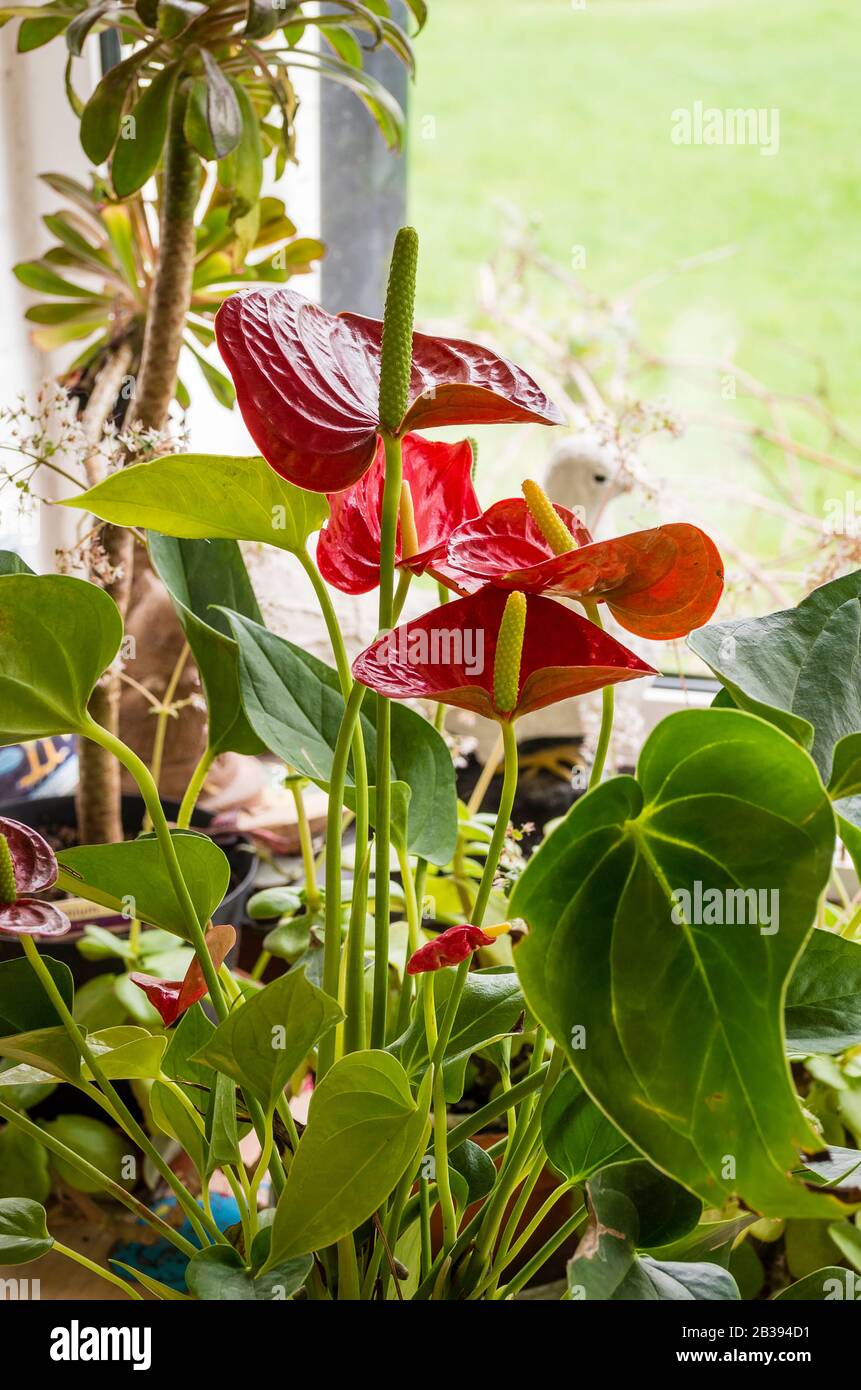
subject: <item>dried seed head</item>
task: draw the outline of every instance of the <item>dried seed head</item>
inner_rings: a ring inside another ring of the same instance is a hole
[[[555,555],[561,555],[577,548],[577,541],[556,511],[543,489],[531,479],[522,483],[522,491],[529,511],[545,539],[551,547]]]
[[[520,670],[527,611],[527,603],[525,595],[517,590],[508,595],[497,639],[493,677],[493,692],[494,704],[499,712],[508,714],[516,707],[519,690]]]
[[[413,227],[400,228],[395,240],[389,274],[382,333],[379,408],[380,423],[384,432],[393,436],[397,432],[407,411],[412,360],[412,344],[418,248],[418,237]]]

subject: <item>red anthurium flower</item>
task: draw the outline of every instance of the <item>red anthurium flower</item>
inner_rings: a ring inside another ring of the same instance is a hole
[[[510,923],[505,923],[484,929],[469,924],[454,926],[447,929],[419,948],[412,954],[407,963],[407,974],[414,975],[435,971],[453,965],[459,964],[481,947],[491,945],[496,938],[510,929]]]
[[[51,887],[56,881],[58,869],[56,858],[49,844],[37,831],[19,822],[0,817],[0,931],[12,935],[57,936],[69,931],[71,925],[66,915],[51,903],[26,896]]]
[[[516,696],[507,708],[500,708],[494,696],[494,676],[500,627],[509,594],[493,586],[434,610],[380,638],[357,657],[352,667],[356,679],[389,699],[427,698],[471,710],[497,720],[508,720],[572,696],[654,673],[653,669],[594,624],[554,601],[530,595],[525,600],[525,619]]]
[[[170,1026],[180,1015],[206,995],[207,986],[199,960],[195,956],[188,968],[183,981],[171,981],[136,972],[130,973],[130,979],[142,990],[161,1016],[166,1026]],[[236,933],[231,925],[217,925],[207,931],[205,940],[214,965],[217,971],[236,941]]]
[[[332,316],[290,289],[265,287],[240,291],[224,302],[215,320],[220,351],[234,381],[241,414],[261,453],[278,473],[302,488],[324,492],[338,492],[358,481],[374,461],[379,429],[378,405],[382,322],[350,313]],[[408,407],[397,433],[438,426],[527,421],[562,424],[560,412],[526,373],[488,349],[464,341],[414,334],[412,371]]]
[[[571,532],[579,547],[557,555],[540,531],[523,499],[511,498],[492,505],[483,515],[464,523],[452,534],[447,551],[451,567],[474,581],[529,593],[544,593],[590,602],[605,602],[619,623],[634,634],[658,640],[680,637],[707,622],[717,606],[723,587],[723,567],[717,547],[703,531],[687,523],[671,524],[595,543],[587,530],[566,507],[554,507]]]
[[[418,434],[408,434],[403,441],[403,478],[410,490],[418,551],[403,558],[403,540],[399,524],[395,557],[401,566],[417,574],[427,570],[453,587],[457,579],[447,562],[447,543],[450,535],[462,522],[478,516],[481,509],[471,480],[473,453],[468,441],[452,444],[428,441]],[[356,595],[370,591],[379,584],[381,515],[385,475],[385,452],[380,439],[373,464],[354,486],[329,496],[330,515],[321,532],[317,548],[317,564],[325,580],[340,591]]]

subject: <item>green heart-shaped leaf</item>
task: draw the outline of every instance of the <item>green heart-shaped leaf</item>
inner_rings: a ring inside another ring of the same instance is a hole
[[[46,1201],[51,1189],[47,1150],[38,1140],[9,1123],[0,1130],[0,1198],[26,1198],[36,1202]]]
[[[53,1241],[47,1230],[45,1209],[33,1200],[21,1198],[5,1198],[0,1201],[0,1265],[14,1265],[38,1259],[52,1247]]]
[[[60,866],[59,885],[69,892],[108,907],[128,917],[138,919],[188,939],[186,920],[178,901],[161,848],[155,836],[142,836],[135,840],[116,844],[78,847],[60,852],[57,857]],[[229,882],[229,864],[222,850],[208,836],[186,831],[173,831],[172,839],[199,921],[206,923],[224,898]]]
[[[264,1274],[291,1258],[329,1246],[367,1221],[389,1196],[417,1154],[427,1127],[432,1076],[428,1070],[416,1099],[412,1096],[406,1074],[398,1061],[385,1052],[368,1051],[349,1054],[334,1064],[314,1091],[309,1110],[307,1127],[300,1141],[274,1218],[270,1256]]]
[[[518,978],[514,971],[492,970],[471,971],[467,976],[456,1012],[445,1054],[445,1063],[450,1064],[475,1052],[492,1040],[511,1031],[524,1011],[525,1002]],[[387,1051],[399,1060],[411,1078],[423,1073],[428,1066],[427,1036],[420,1011],[413,1018],[405,1033],[388,1047]],[[435,981],[434,1000],[438,1029],[442,1023],[455,979],[455,971],[445,970],[438,973]]]
[[[163,1081],[155,1080],[149,1094],[149,1102],[153,1123],[165,1134],[177,1141],[191,1160],[203,1180],[208,1170],[208,1148],[203,1121],[181,1100],[177,1090],[167,1085]]]
[[[514,955],[528,1005],[561,1046],[587,1091],[624,1135],[655,1163],[716,1208],[734,1194],[762,1215],[827,1217],[836,1199],[811,1193],[790,1175],[802,1151],[814,1152],[822,1145],[801,1114],[784,1053],[782,1013],[784,987],[815,920],[820,895],[829,877],[835,830],[831,808],[811,758],[780,730],[740,710],[686,710],[666,718],[645,742],[637,778],[615,778],[581,799],[530,861],[512,896],[511,912],[528,920],[531,930]]]
[[[819,587],[795,608],[755,619],[738,619],[701,628],[688,638],[689,646],[707,663],[723,683],[720,702],[746,709],[779,726],[811,752],[840,816],[840,834],[855,863],[861,871],[861,741],[861,570]]]
[[[57,1012],[26,957],[18,957],[0,963],[0,1035],[51,1027],[59,1022]],[[68,965],[43,955],[42,960],[68,1008],[72,1008],[74,992],[72,975]]]
[[[809,748],[826,784],[831,774],[835,744],[847,734],[861,732],[861,570],[819,587],[796,607],[756,619],[736,619],[703,627],[689,636],[689,645],[711,668],[738,705],[778,725],[803,746]]]
[[[63,1114],[54,1119],[43,1123],[42,1127],[47,1135],[59,1141],[113,1181],[127,1187],[134,1185],[126,1173],[127,1161],[134,1152],[129,1141],[104,1122],[87,1115]],[[73,1189],[91,1193],[102,1191],[103,1185],[88,1175],[82,1173],[80,1168],[52,1150],[50,1161],[61,1180]]]
[[[44,1074],[38,1079],[43,1080],[45,1075],[80,1086],[81,1082],[80,1055],[63,1027],[49,1027],[30,1031],[12,1036],[0,1038],[0,1055]],[[9,1084],[7,1077],[4,1084]]]
[[[115,603],[101,588],[82,580],[58,575],[34,576],[19,573],[0,577],[0,745],[66,733],[84,733],[89,721],[87,706],[96,683],[117,655],[123,635],[122,621]]]
[[[291,1298],[305,1282],[314,1262],[310,1256],[304,1255],[278,1264],[263,1274],[255,1275],[244,1266],[241,1256],[235,1249],[217,1245],[201,1251],[193,1257],[186,1271],[186,1283],[193,1294],[202,1300],[259,1301],[285,1301]]]
[[[227,617],[239,649],[239,677],[242,700],[249,723],[266,747],[292,766],[325,787],[331,775],[335,746],[344,710],[337,673],[307,652],[239,614],[228,612]],[[392,774],[395,784],[393,802],[397,824],[407,820],[407,849],[435,864],[447,864],[455,849],[457,834],[457,803],[452,758],[443,738],[426,719],[405,706],[395,704],[392,709]],[[361,720],[371,785],[376,782],[376,696],[369,691],[363,702]],[[376,798],[370,797],[372,817]]]
[[[308,536],[319,529],[329,512],[325,495],[301,490],[280,477],[261,457],[239,458],[190,454],[163,457],[115,472],[94,487],[63,502],[119,525],[141,527],[183,539],[227,539],[257,541],[295,552],[302,548]]]
[[[713,1301],[738,1300],[740,1296],[733,1277],[719,1265],[690,1262],[668,1262],[637,1254],[641,1241],[638,1209],[629,1193],[617,1184],[622,1170],[636,1165],[615,1165],[597,1176],[587,1185],[587,1202],[591,1223],[567,1269],[568,1290],[571,1301]]]
[[[784,1015],[788,1050],[794,1053],[815,1053],[835,1055],[861,1043],[861,945],[824,930],[815,930],[806,945],[789,982]]]
[[[567,1070],[559,1079],[541,1113],[542,1142],[552,1165],[570,1181],[582,1182],[608,1163],[637,1156],[637,1152],[590,1098],[573,1072]]]
[[[168,1078],[193,1087],[211,1089],[215,1084],[216,1073],[212,1067],[192,1060],[193,1056],[210,1040],[215,1031],[215,1027],[198,1002],[183,1013],[177,1025],[171,1030],[167,1049],[162,1060],[162,1071]]]
[[[809,1275],[784,1289],[774,1296],[774,1301],[856,1301],[861,1293],[861,1282],[852,1270],[836,1266],[827,1266]]]
[[[470,1139],[455,1148],[449,1158],[450,1169],[462,1182],[464,1195],[462,1204],[464,1207],[479,1200],[490,1192],[496,1184],[497,1170],[493,1161],[482,1147]]]
[[[319,1039],[344,1017],[334,1000],[314,985],[302,970],[293,970],[252,996],[223,1022],[191,1060],[217,1069],[248,1089],[268,1110],[280,1095],[289,1079]]]
[[[265,746],[248,723],[243,710],[239,687],[237,647],[220,604],[258,623],[263,621],[236,540],[183,540],[150,532],[148,538],[150,558],[156,571],[168,591],[190,647],[202,681],[208,709],[207,741],[213,754],[229,751],[252,755],[265,752]]]
[[[165,1035],[152,1035],[142,1028],[131,1026],[119,1026],[106,1028],[89,1036],[88,1043],[96,1057],[104,1074],[111,1080],[155,1079],[160,1075],[162,1058],[168,1041]],[[85,1079],[92,1079],[85,1065],[84,1073]]]

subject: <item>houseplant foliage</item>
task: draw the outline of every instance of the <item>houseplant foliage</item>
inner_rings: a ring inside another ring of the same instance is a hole
[[[162,458],[117,472],[74,503],[117,525],[142,527],[201,667],[210,715],[210,748],[270,749],[290,768],[295,787],[311,781],[330,793],[323,881],[306,839],[303,888],[268,893],[260,915],[283,916],[272,937],[289,968],[266,986],[226,967],[231,930],[208,925],[227,883],[222,851],[187,827],[202,777],[195,773],[175,828],[168,825],[147,767],[88,711],[89,692],[123,637],[118,608],[102,590],[75,578],[32,576],[15,556],[0,561],[0,728],[3,740],[69,730],[110,750],[139,783],[154,831],[131,844],[59,852],[0,822],[0,931],[18,939],[25,957],[0,967],[4,1122],[155,1227],[188,1258],[183,1291],[140,1276],[161,1299],[512,1299],[563,1249],[571,1255],[562,1299],[738,1299],[731,1259],[763,1219],[832,1232],[833,1256],[782,1285],[781,1296],[823,1298],[856,1259],[859,1154],[816,1095],[797,1096],[786,1054],[843,1067],[860,1037],[861,945],[826,925],[824,898],[836,833],[830,794],[805,746],[815,710],[788,729],[780,690],[748,709],[740,671],[720,708],[674,713],[646,741],[634,776],[604,778],[614,686],[654,669],[602,628],[600,604],[643,637],[699,629],[699,647],[721,591],[721,562],[705,535],[684,523],[597,544],[536,486],[482,514],[456,446],[425,447],[415,424],[557,418],[554,406],[522,371],[485,350],[412,335],[417,237],[407,228],[396,239],[384,322],[330,319],[282,292],[243,291],[223,309],[229,365],[263,456]],[[33,887],[51,879],[112,907],[131,899],[139,919],[194,946],[184,978],[133,977],[164,1026],[84,1029],[75,1018],[70,975],[37,942]],[[521,713],[596,688],[604,692],[604,720],[588,791],[533,855],[506,902],[496,880],[517,784],[516,722]],[[480,832],[459,810],[441,723],[450,704],[497,722],[506,754],[502,795],[465,916],[441,930],[421,918],[424,883]],[[188,1220],[181,1232],[164,1224],[111,1162],[100,1167],[14,1101],[15,1090],[55,1082],[76,1088],[101,1107],[132,1153],[149,1158]],[[311,576],[332,641],[333,666],[265,629],[242,570],[241,540],[276,544]],[[381,635],[349,666],[328,590],[307,545],[320,528],[328,581],[353,592],[377,570]],[[0,1200],[0,1259],[34,1261],[53,1246],[40,1202],[26,1193]],[[241,1220],[226,1233],[162,1157],[154,1132],[179,1140],[201,1181],[219,1167],[234,1189]],[[453,597],[422,618],[396,626],[414,569],[429,571]],[[452,1117],[474,1058],[495,1066],[500,1084],[479,1109]],[[288,1103],[310,1072],[315,1083],[304,1129]],[[141,1117],[114,1084],[129,1078],[147,1100]],[[252,1126],[260,1156],[247,1171],[237,1144]],[[110,1268],[103,1273],[135,1298],[134,1271]],[[739,909],[733,917],[700,912],[704,895]],[[556,1183],[537,1208],[529,1202],[546,1168]],[[853,794],[850,759],[841,755],[840,791]],[[416,698],[439,706],[431,721],[403,702]],[[557,588],[575,595],[583,612],[559,602]],[[268,1171],[273,1207],[257,1200]],[[470,561],[476,532],[491,538]],[[530,1242],[552,1214],[553,1234]],[[354,824],[347,859],[344,810]]]
[[[366,105],[390,146],[401,145],[404,115],[385,87],[364,70],[365,50],[385,44],[412,70],[411,39],[392,18],[388,0],[327,6],[324,15],[304,0],[252,0],[236,8],[223,0],[143,0],[134,7],[61,0],[56,4],[0,7],[0,24],[19,19],[18,48],[23,55],[62,35],[67,49],[66,88],[85,154],[99,173],[91,190],[61,175],[47,176],[72,205],[46,219],[57,242],[43,257],[15,268],[28,287],[52,297],[29,310],[40,345],[55,346],[87,340],[69,372],[69,384],[86,407],[86,427],[94,445],[87,472],[98,469],[98,444],[106,421],[123,422],[130,430],[126,462],[160,449],[171,402],[188,400],[179,374],[182,355],[194,354],[210,388],[225,405],[233,404],[233,385],[205,356],[213,335],[209,320],[228,287],[250,280],[287,280],[322,253],[318,243],[298,238],[279,200],[261,196],[266,160],[276,181],[295,155],[295,70],[310,69],[347,87]],[[86,838],[121,839],[117,769],[100,748],[82,748],[79,819]],[[101,528],[88,572],[105,584],[124,616],[130,600],[134,555],[132,534],[110,525]],[[123,57],[102,76],[86,102],[75,91],[76,64],[106,31],[117,36]],[[93,691],[94,714],[108,729],[118,732],[119,675],[111,673]],[[425,0],[410,0],[407,10],[417,30],[426,20]],[[200,203],[206,177],[211,175],[204,205]]]

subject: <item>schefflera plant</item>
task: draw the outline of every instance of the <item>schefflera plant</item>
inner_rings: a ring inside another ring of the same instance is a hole
[[[721,564],[707,536],[683,523],[596,543],[531,482],[503,510],[480,511],[457,444],[424,450],[418,427],[560,419],[535,381],[484,347],[412,332],[417,237],[406,228],[396,244],[384,322],[326,314],[288,290],[244,290],[224,305],[216,327],[259,458],[190,455],[138,464],[104,481],[75,503],[115,524],[143,527],[202,671],[210,718],[209,748],[189,787],[176,830],[167,826],[146,769],[86,713],[88,691],[118,645],[122,627],[108,597],[79,580],[29,576],[10,558],[0,582],[0,728],[5,739],[70,729],[109,747],[141,784],[155,833],[129,844],[60,852],[59,885],[112,906],[132,895],[139,918],[190,940],[197,959],[184,980],[139,979],[166,1027],[86,1035],[74,1022],[65,975],[32,945],[27,951],[45,994],[0,1046],[0,1056],[99,1093],[131,1140],[148,1154],[151,1140],[111,1088],[122,1075],[147,1076],[155,1125],[180,1139],[204,1179],[217,1165],[228,1175],[239,1205],[241,1236],[226,1237],[170,1169],[165,1174],[201,1242],[186,1268],[186,1289],[199,1298],[513,1298],[577,1232],[588,1231],[569,1266],[570,1298],[738,1298],[722,1258],[759,1214],[832,1219],[860,1200],[806,1121],[790,1083],[781,1014],[787,978],[808,942],[834,845],[834,819],[816,767],[782,731],[737,708],[673,714],[646,742],[635,777],[602,778],[613,710],[608,700],[589,791],[533,857],[502,915],[488,911],[517,781],[516,718],[562,698],[648,675],[653,669],[597,623],[599,603],[640,636],[678,636],[709,620],[721,592]],[[266,987],[230,972],[208,922],[227,885],[223,857],[209,839],[186,830],[209,757],[227,747],[275,752],[292,771],[329,791],[324,882],[301,814],[306,900],[318,926],[294,966]],[[438,934],[424,928],[419,906],[427,865],[447,865],[456,843],[457,803],[451,759],[440,732],[446,705],[466,708],[500,725],[506,757],[501,805],[469,918]],[[291,553],[314,585],[334,650],[332,668],[264,627],[236,543],[253,539]],[[782,887],[780,932],[677,920],[674,889]],[[329,590],[307,548],[320,528],[329,584],[366,587],[376,565],[381,634],[350,666]],[[487,1056],[500,1071],[500,1090],[477,1111],[449,1124],[473,1055]],[[458,596],[418,619],[395,627],[413,572],[426,571]],[[0,1231],[16,1259],[42,1253],[41,1216],[0,1204]],[[301,1137],[288,1101],[311,1056],[316,1082]],[[507,965],[479,963],[519,922],[530,927]],[[260,1138],[260,1159],[247,1174],[236,1141],[249,1120]],[[391,853],[399,866],[406,931],[392,931]],[[356,819],[351,880],[342,878],[344,810]],[[560,1180],[536,1211],[529,1202],[548,1161]],[[516,1266],[532,1236],[555,1210],[554,1229],[535,1254]],[[256,1199],[268,1169],[275,1217],[262,1220]],[[413,697],[439,705],[434,721],[407,707]],[[486,1149],[474,1141],[497,1125],[505,1132]],[[0,1101],[9,1124],[32,1123]],[[202,981],[217,1022],[200,1009]]]
[[[249,0],[237,7],[221,0],[145,0],[129,7],[61,0],[48,6],[0,6],[0,25],[19,19],[18,50],[23,55],[61,36],[67,48],[66,93],[80,128],[81,144],[94,169],[103,170],[110,207],[98,210],[109,236],[105,245],[86,190],[61,176],[60,187],[88,217],[81,228],[74,209],[50,218],[49,228],[60,240],[42,258],[16,267],[24,284],[66,302],[33,305],[40,340],[56,346],[112,323],[108,343],[90,343],[76,364],[73,383],[94,396],[84,427],[97,445],[103,421],[116,409],[126,424],[157,441],[166,426],[171,402],[188,398],[178,374],[183,353],[212,343],[206,312],[216,307],[221,280],[286,279],[323,250],[315,243],[282,248],[281,267],[261,266],[253,251],[290,237],[295,229],[278,214],[277,200],[262,196],[266,160],[276,182],[296,155],[294,72],[308,69],[349,88],[365,104],[389,146],[401,146],[404,116],[390,92],[363,67],[366,49],[386,45],[413,72],[412,42],[385,0],[347,0],[322,15],[310,0]],[[122,839],[118,780],[110,760],[97,748],[83,746],[79,818],[87,838]],[[130,598],[134,558],[133,537],[123,528],[104,526],[98,536],[98,562],[93,568],[125,616]],[[76,60],[87,58],[98,35],[115,35],[120,56],[85,102],[75,90]],[[118,731],[120,685],[116,673],[101,682],[94,693],[94,716],[114,733]],[[197,354],[206,382],[229,405],[231,386],[204,355]],[[156,178],[158,233],[147,227],[147,188]],[[412,26],[420,30],[428,14],[424,0],[411,0],[406,8]],[[81,285],[64,273],[83,264],[90,277]],[[212,184],[207,208],[198,206],[208,176]]]

